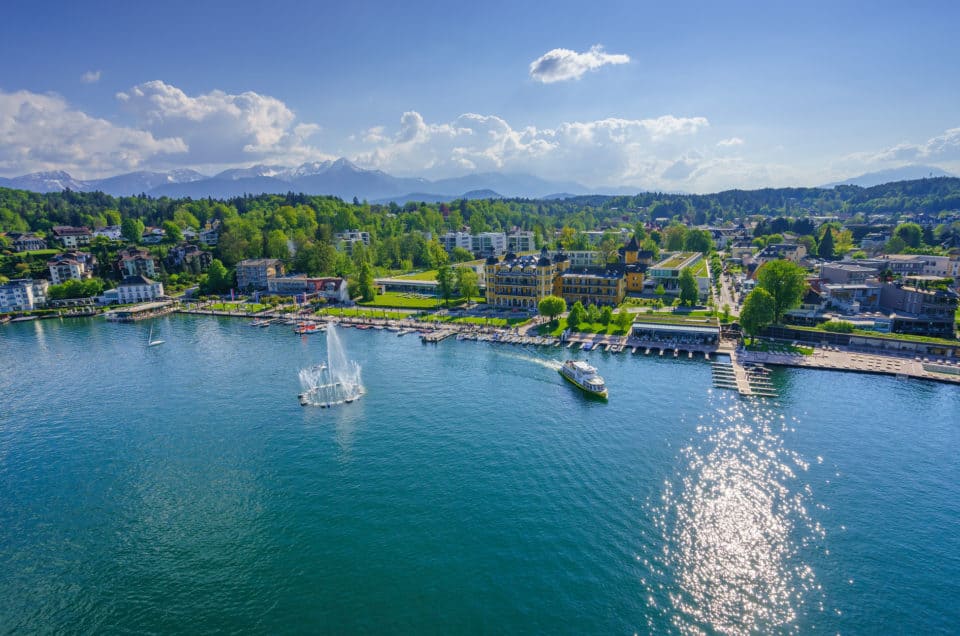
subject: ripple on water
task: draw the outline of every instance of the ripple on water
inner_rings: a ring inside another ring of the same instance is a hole
[[[823,530],[806,512],[811,496],[809,486],[802,483],[795,470],[806,471],[806,464],[797,454],[785,447],[780,433],[786,428],[770,409],[755,403],[716,396],[713,409],[693,440],[680,454],[680,466],[664,486],[661,501],[652,507],[663,542],[662,552],[652,557],[653,579],[646,584],[649,606],[682,633],[692,634],[707,631],[740,634],[771,630],[798,633],[798,618],[807,614],[810,605],[823,612],[823,596],[811,566],[803,561],[802,549],[823,540]]]

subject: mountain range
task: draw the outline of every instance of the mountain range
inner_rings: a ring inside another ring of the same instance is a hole
[[[312,162],[295,167],[272,165],[255,165],[248,168],[230,169],[209,177],[193,170],[177,170],[169,172],[133,172],[95,180],[77,180],[65,171],[39,172],[12,178],[0,178],[0,186],[40,192],[50,192],[68,189],[81,192],[100,191],[115,196],[133,196],[141,193],[156,197],[226,198],[248,194],[297,192],[314,195],[330,195],[349,200],[353,198],[383,203],[393,201],[401,204],[411,200],[436,202],[464,198],[526,197],[539,198],[558,192],[589,194],[601,192],[573,182],[552,181],[524,174],[483,173],[437,180],[393,176],[382,171],[364,169],[342,158],[334,161]],[[606,194],[636,193],[635,188],[609,188],[600,190]]]
[[[212,176],[186,169],[163,172],[133,172],[95,180],[77,180],[65,171],[39,172],[12,178],[0,178],[0,186],[39,192],[54,192],[68,189],[81,192],[100,191],[115,196],[131,196],[143,193],[155,197],[227,198],[250,194],[294,192],[315,195],[331,195],[347,200],[355,198],[376,203],[394,202],[401,204],[411,201],[440,202],[463,198],[563,198],[587,194],[628,195],[636,194],[640,188],[623,187],[589,188],[572,181],[553,181],[527,174],[481,173],[436,180],[393,176],[382,171],[362,169],[345,158],[333,161],[311,162],[295,167],[272,165],[255,165],[248,168],[229,169]],[[871,186],[889,182],[935,176],[953,176],[938,168],[927,166],[905,166],[900,168],[871,173],[820,187],[830,188],[840,185]]]

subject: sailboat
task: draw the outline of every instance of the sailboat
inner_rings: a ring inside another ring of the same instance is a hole
[[[151,346],[156,346],[164,343],[164,340],[159,340],[161,339],[154,340],[152,335],[153,331],[153,326],[151,325],[150,333],[148,337],[148,346],[153,347]]]

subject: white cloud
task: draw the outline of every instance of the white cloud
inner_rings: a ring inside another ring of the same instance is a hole
[[[398,174],[439,177],[452,176],[474,171],[528,172],[552,179],[568,179],[590,184],[606,184],[666,182],[662,175],[670,163],[680,158],[695,140],[696,133],[710,124],[705,117],[680,117],[669,115],[647,119],[627,119],[613,118],[584,122],[566,122],[552,128],[525,127],[515,128],[499,116],[467,113],[448,123],[429,123],[416,111],[405,112],[395,133],[390,134],[381,126],[369,130],[362,136],[372,147],[356,156],[357,163]]]
[[[81,75],[81,82],[88,84],[97,83],[101,77],[101,73],[100,69],[95,71],[87,71]]]
[[[738,137],[732,137],[730,138],[721,140],[715,144],[719,147],[729,147],[740,146],[744,144],[744,140]]]
[[[875,162],[902,161],[951,161],[960,160],[960,127],[947,130],[943,133],[919,144],[903,143],[886,149],[876,154],[866,156],[867,160]]]
[[[601,45],[595,45],[582,54],[572,50],[561,48],[551,50],[535,60],[530,64],[529,71],[530,77],[543,83],[551,83],[561,81],[579,79],[586,73],[606,65],[626,64],[630,62],[629,56],[624,54],[607,54]]]
[[[152,158],[177,156],[187,152],[187,143],[175,136],[155,136],[151,132],[120,126],[73,109],[62,97],[22,91],[7,93],[0,91],[0,172],[14,175],[32,171],[60,169],[69,171],[76,176],[97,176],[123,170],[137,169]]]
[[[295,113],[281,100],[250,91],[239,94],[230,94],[217,90],[193,96],[174,86],[155,80],[138,85],[116,95],[126,109],[135,115],[140,127],[155,135],[176,137],[184,140],[190,151],[183,159],[184,164],[199,166],[218,166],[248,164],[253,161],[279,161],[285,164],[298,163],[309,160],[333,158],[306,143],[308,139],[319,131],[319,125],[308,123],[297,123]]]

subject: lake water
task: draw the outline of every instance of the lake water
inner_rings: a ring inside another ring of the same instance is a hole
[[[163,346],[146,347],[150,323],[119,325],[93,319],[12,324],[0,328],[0,632],[249,632],[604,633],[956,633],[960,628],[960,395],[955,386],[826,371],[778,370],[772,375],[781,399],[758,405],[712,387],[709,363],[597,352],[583,354],[608,381],[609,403],[588,399],[555,371],[567,352],[448,340],[435,346],[389,332],[339,330],[348,358],[360,362],[366,396],[334,410],[299,406],[298,370],[326,359],[325,336],[295,337],[290,327],[251,328],[239,320],[172,316],[152,322]]]

